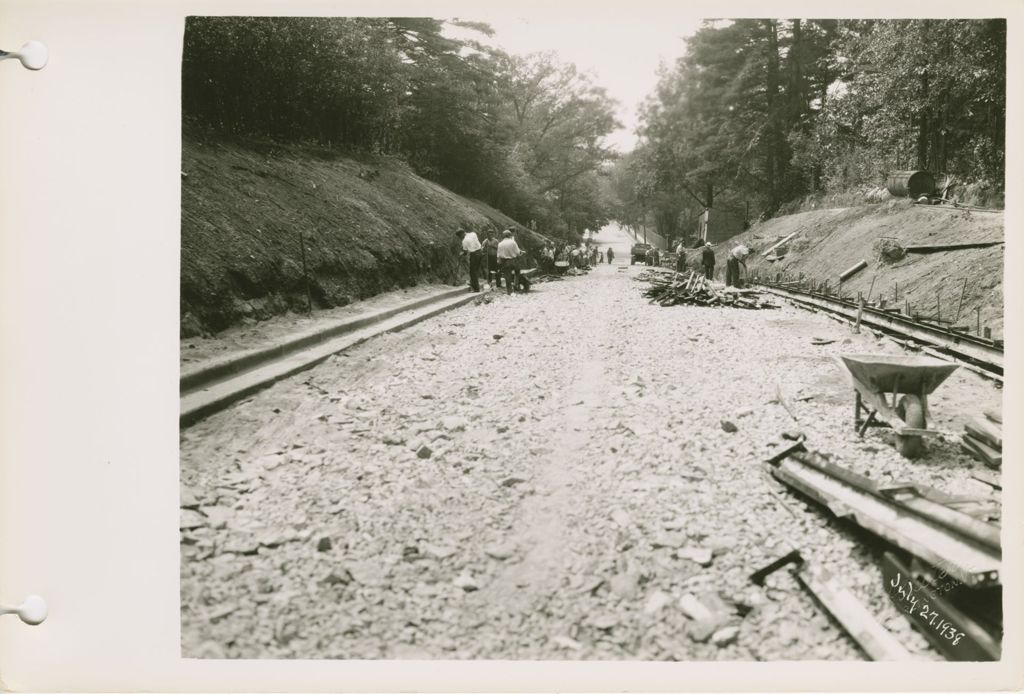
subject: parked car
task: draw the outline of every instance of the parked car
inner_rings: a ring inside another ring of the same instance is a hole
[[[645,263],[647,254],[653,247],[652,245],[645,243],[637,243],[632,246],[630,262],[631,265],[637,262]]]

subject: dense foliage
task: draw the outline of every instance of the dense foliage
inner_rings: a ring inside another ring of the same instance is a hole
[[[685,55],[663,73],[643,112],[641,145],[613,174],[619,217],[626,221],[641,219],[656,222],[660,233],[669,237],[689,229],[707,198],[707,186],[713,186],[715,208],[751,210],[751,216],[776,214],[783,206],[806,197],[883,185],[888,171],[918,169],[949,173],[995,194],[988,199],[998,199],[1003,187],[1005,111],[1006,20],[811,20],[743,19],[709,21],[688,41]]]
[[[455,38],[446,28],[453,25],[480,39],[493,33],[487,25],[425,18],[352,18],[190,17],[186,24],[182,78],[183,112],[187,126],[199,126],[233,136],[262,136],[289,142],[314,142],[337,149],[403,157],[420,174],[458,192],[492,204],[525,224],[533,221],[545,233],[567,236],[604,223],[605,214],[599,193],[599,170],[612,155],[601,140],[616,127],[613,101],[585,75],[547,55],[511,56],[480,40]]]

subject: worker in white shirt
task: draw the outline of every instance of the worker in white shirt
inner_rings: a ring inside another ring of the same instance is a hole
[[[675,249],[676,253],[676,272],[684,272],[686,268],[685,246],[681,240]]]
[[[751,253],[750,249],[743,245],[739,245],[729,251],[727,256],[726,279],[726,285],[740,287],[742,283],[741,282],[739,269],[741,264],[746,272],[745,260]]]
[[[521,251],[514,239],[511,230],[507,229],[502,233],[503,239],[498,245],[498,263],[505,279],[507,293],[512,294],[515,288],[522,286],[524,292],[530,289],[530,282],[520,274],[518,264]]]
[[[468,255],[469,261],[470,287],[472,292],[480,292],[479,277],[479,273],[482,256],[482,245],[474,231],[468,230],[463,237],[462,242],[463,251]]]

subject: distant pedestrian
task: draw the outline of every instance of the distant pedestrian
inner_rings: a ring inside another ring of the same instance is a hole
[[[462,241],[462,247],[469,259],[470,288],[472,292],[480,292],[479,275],[482,257],[482,246],[475,232],[469,229],[464,235]]]
[[[740,245],[729,251],[727,258],[726,279],[726,286],[742,287],[742,282],[739,269],[741,264],[746,272],[745,260],[751,251],[746,246]]]
[[[705,278],[711,280],[713,277],[716,259],[714,251],[710,242],[706,242],[702,252],[702,264]]]
[[[607,250],[607,261],[610,265],[614,259],[615,254],[613,250],[610,246]]]
[[[680,273],[685,271],[686,267],[685,247],[681,240],[676,247],[676,272]]]
[[[497,249],[499,242],[495,236],[493,231],[489,230],[483,243],[483,247],[485,252],[487,281],[495,287],[500,288],[500,283],[501,277],[497,265]]]
[[[503,239],[499,244],[497,250],[498,263],[502,270],[506,284],[507,294],[511,295],[516,288],[522,286],[524,291],[528,291],[530,286],[529,281],[519,273],[519,259],[522,253],[514,239],[511,230],[505,230],[502,235]]]

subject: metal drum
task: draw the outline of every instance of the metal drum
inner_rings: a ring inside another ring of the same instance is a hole
[[[890,194],[897,197],[910,197],[915,199],[923,195],[934,195],[936,188],[936,183],[934,175],[927,171],[898,171],[890,174],[887,179],[886,186]]]

